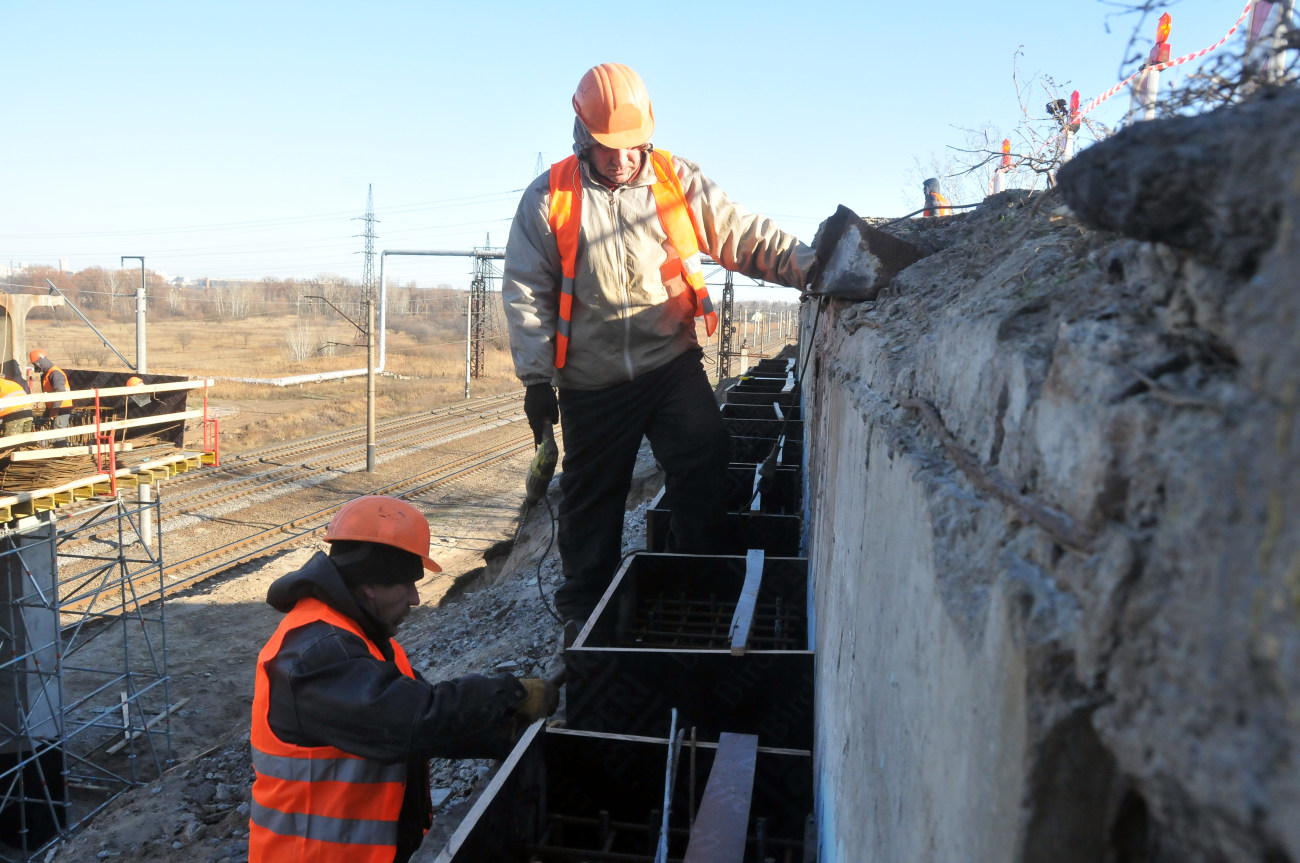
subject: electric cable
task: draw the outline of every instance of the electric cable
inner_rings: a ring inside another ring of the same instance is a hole
[[[546,505],[551,524],[551,531],[546,548],[539,557],[535,571],[539,596],[544,607],[551,617],[563,626],[565,622],[558,614],[548,599],[542,586],[541,572],[543,563],[554,545],[556,539],[558,527],[558,519],[549,501],[549,496],[544,496],[543,500]],[[648,551],[645,547],[630,550],[623,554],[615,567],[616,573],[631,556]],[[512,546],[517,546],[527,513],[531,507],[521,517]]]

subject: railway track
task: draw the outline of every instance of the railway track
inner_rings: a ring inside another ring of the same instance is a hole
[[[324,528],[338,507],[359,493],[383,493],[416,501],[510,459],[527,457],[534,449],[518,393],[477,402],[471,407],[460,406],[387,420],[377,428],[385,468],[373,475],[364,473],[364,429],[349,429],[242,454],[215,469],[182,475],[165,483],[159,494],[164,554],[161,574],[168,595],[227,572],[241,564],[299,543]],[[94,519],[73,510],[62,519],[61,533],[68,538],[59,547],[61,577],[76,585],[82,570],[92,574],[98,561],[122,541],[116,528],[79,529],[78,518]],[[67,595],[66,612],[92,611],[112,615],[134,600],[102,596],[88,590],[81,595]],[[134,590],[136,595],[158,591],[156,568],[151,568]],[[128,550],[136,557],[141,548],[131,535]]]

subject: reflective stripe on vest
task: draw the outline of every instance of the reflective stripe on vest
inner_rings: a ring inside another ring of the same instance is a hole
[[[665,150],[652,150],[649,156],[657,179],[651,186],[660,222],[681,263],[683,277],[693,291],[696,302],[696,315],[705,317],[706,333],[711,336],[717,327],[717,318],[703,276],[701,250],[704,240],[703,233],[686,199],[684,190],[674,168],[671,154]],[[576,262],[581,226],[582,184],[578,157],[574,155],[552,165],[549,177],[550,193],[549,224],[556,238],[562,269],[562,278],[557,327],[555,367],[564,368],[569,343]]]
[[[63,375],[65,386],[71,387],[66,375],[59,367],[53,366],[45,373],[42,379],[42,391],[46,393],[54,392],[51,376],[56,371]],[[48,407],[59,408],[68,408],[72,407],[72,399],[66,399],[61,401],[47,403]]]
[[[269,724],[269,679],[265,667],[278,653],[288,632],[319,620],[361,637],[376,660],[385,661],[382,654],[354,621],[317,599],[301,599],[283,620],[258,657],[251,728],[252,758],[256,774],[250,812],[249,863],[325,861],[332,863],[391,863],[396,848],[397,824],[405,791],[407,765],[385,764],[354,756],[330,746],[303,747],[285,742],[276,737]],[[395,641],[390,641],[396,666],[406,676],[415,677],[404,651]]]

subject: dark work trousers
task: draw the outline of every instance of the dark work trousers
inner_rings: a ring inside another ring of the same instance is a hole
[[[620,560],[625,506],[637,454],[643,435],[649,439],[655,458],[666,471],[664,501],[671,510],[670,549],[686,553],[718,553],[725,549],[726,500],[730,439],[724,426],[698,350],[691,350],[661,367],[622,384],[596,391],[559,389],[564,451],[558,543],[566,582],[554,593],[557,610],[564,619],[585,622],[612,580]]]

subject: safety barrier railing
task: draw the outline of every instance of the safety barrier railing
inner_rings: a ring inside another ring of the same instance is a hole
[[[0,451],[15,450],[25,445],[39,444],[48,449],[51,441],[64,441],[70,444],[66,449],[80,450],[81,446],[71,445],[72,440],[89,437],[92,443],[85,445],[85,452],[95,458],[96,472],[109,474],[111,494],[117,492],[116,453],[122,442],[118,438],[118,431],[170,425],[197,418],[202,421],[204,452],[214,452],[214,459],[219,460],[219,428],[216,418],[209,416],[207,390],[214,382],[212,378],[195,380],[17,395],[0,398],[0,412],[43,405],[47,414],[50,404],[64,401],[89,402],[93,405],[91,422],[23,432],[0,436]],[[109,409],[135,396],[190,390],[203,389],[203,408],[133,418],[115,419],[105,418]],[[106,402],[111,399],[122,399],[111,405]]]
[[[1219,49],[1236,33],[1248,16],[1255,13],[1250,32],[1247,53],[1251,51],[1251,43],[1261,40],[1262,20],[1274,10],[1290,10],[1293,4],[1248,0],[1238,18],[1220,39],[1207,47],[1172,58],[1169,40],[1173,20],[1167,12],[1158,21],[1155,42],[1145,62],[1128,77],[1086,102],[1082,102],[1078,90],[1073,91],[1068,102],[1060,98],[1048,104],[1048,110],[1060,125],[1060,129],[1046,138],[1028,154],[1011,157],[1009,139],[1004,139],[1000,162],[989,182],[989,192],[995,194],[1005,190],[1010,176],[1017,168],[1050,162],[1061,165],[1074,156],[1074,137],[1089,114],[1128,87],[1132,91],[1133,103],[1126,117],[1127,122],[1154,119],[1161,71],[1193,62]]]

